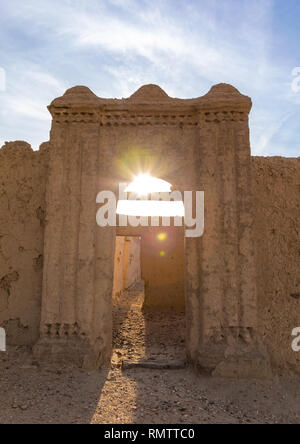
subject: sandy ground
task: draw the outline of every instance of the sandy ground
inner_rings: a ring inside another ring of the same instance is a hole
[[[140,368],[122,371],[122,361],[145,359],[170,361],[176,359],[184,359],[184,314],[144,313],[140,309],[143,296],[142,287],[138,288],[124,295],[114,309],[114,348],[111,367],[105,370],[90,372],[65,367],[61,368],[48,365],[39,366],[33,359],[29,349],[24,348],[10,348],[7,354],[0,353],[0,423],[46,423],[153,424],[247,423],[300,423],[300,377],[287,373],[277,373],[271,381],[252,381],[212,378],[196,375],[191,369],[171,370],[152,370]]]

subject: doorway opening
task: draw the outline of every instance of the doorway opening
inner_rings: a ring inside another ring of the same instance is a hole
[[[185,361],[185,333],[186,329],[185,314],[184,271],[184,229],[177,227],[153,227],[149,228],[136,228],[138,236],[123,236],[117,235],[114,262],[113,317],[113,345],[112,364],[118,365],[128,361],[135,362],[147,362],[152,361],[165,363]]]

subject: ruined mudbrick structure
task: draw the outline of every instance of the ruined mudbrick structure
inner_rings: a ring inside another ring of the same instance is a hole
[[[272,367],[284,367],[300,371],[300,355],[291,350],[291,330],[300,325],[300,198],[300,159],[250,157],[249,116],[252,101],[228,84],[215,85],[204,97],[188,100],[172,99],[156,85],[144,86],[128,99],[116,100],[99,98],[86,87],[74,87],[50,104],[49,110],[53,118],[50,140],[34,152],[26,142],[8,142],[0,151],[0,326],[5,328],[11,345],[32,345],[37,359],[71,363],[85,367],[106,366],[110,361],[112,338],[112,306],[116,236],[138,236],[141,240],[141,271],[136,268],[130,271],[133,282],[142,277],[146,284],[146,308],[186,310],[186,349],[188,362],[196,368],[214,375],[241,377],[268,377]],[[97,194],[102,190],[117,190],[119,182],[132,180],[129,173],[151,167],[153,175],[171,183],[176,190],[203,190],[205,194],[205,231],[203,237],[185,239],[183,230],[169,227],[169,238],[173,240],[169,253],[158,260],[151,236],[156,236],[156,229],[100,227],[96,224]],[[124,286],[124,280],[114,285]]]

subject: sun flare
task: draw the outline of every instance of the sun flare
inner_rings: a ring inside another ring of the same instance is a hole
[[[133,180],[125,190],[126,193],[133,193],[140,197],[144,198],[142,201],[141,199],[135,200],[132,199],[128,200],[119,200],[117,208],[117,214],[121,215],[141,217],[184,217],[184,206],[182,201],[154,200],[147,200],[148,196],[153,193],[171,193],[172,186],[169,182],[153,177],[149,174],[140,174]]]
[[[139,195],[147,195],[151,193],[160,192],[171,192],[172,185],[164,180],[153,177],[149,174],[141,174],[137,176],[125,190],[125,192],[131,192],[136,193]]]

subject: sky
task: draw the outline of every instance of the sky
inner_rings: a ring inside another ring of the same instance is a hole
[[[190,98],[199,97],[207,93],[211,86],[218,83],[230,83],[254,100],[250,120],[252,155],[300,157],[300,141],[298,130],[300,123],[300,0],[83,0],[0,0],[0,147],[6,141],[25,140],[36,150],[42,142],[49,140],[51,120],[47,107],[54,98],[63,95],[66,89],[76,85],[85,85],[100,97],[120,98],[129,96],[141,86],[150,83],[159,84],[171,97]]]

